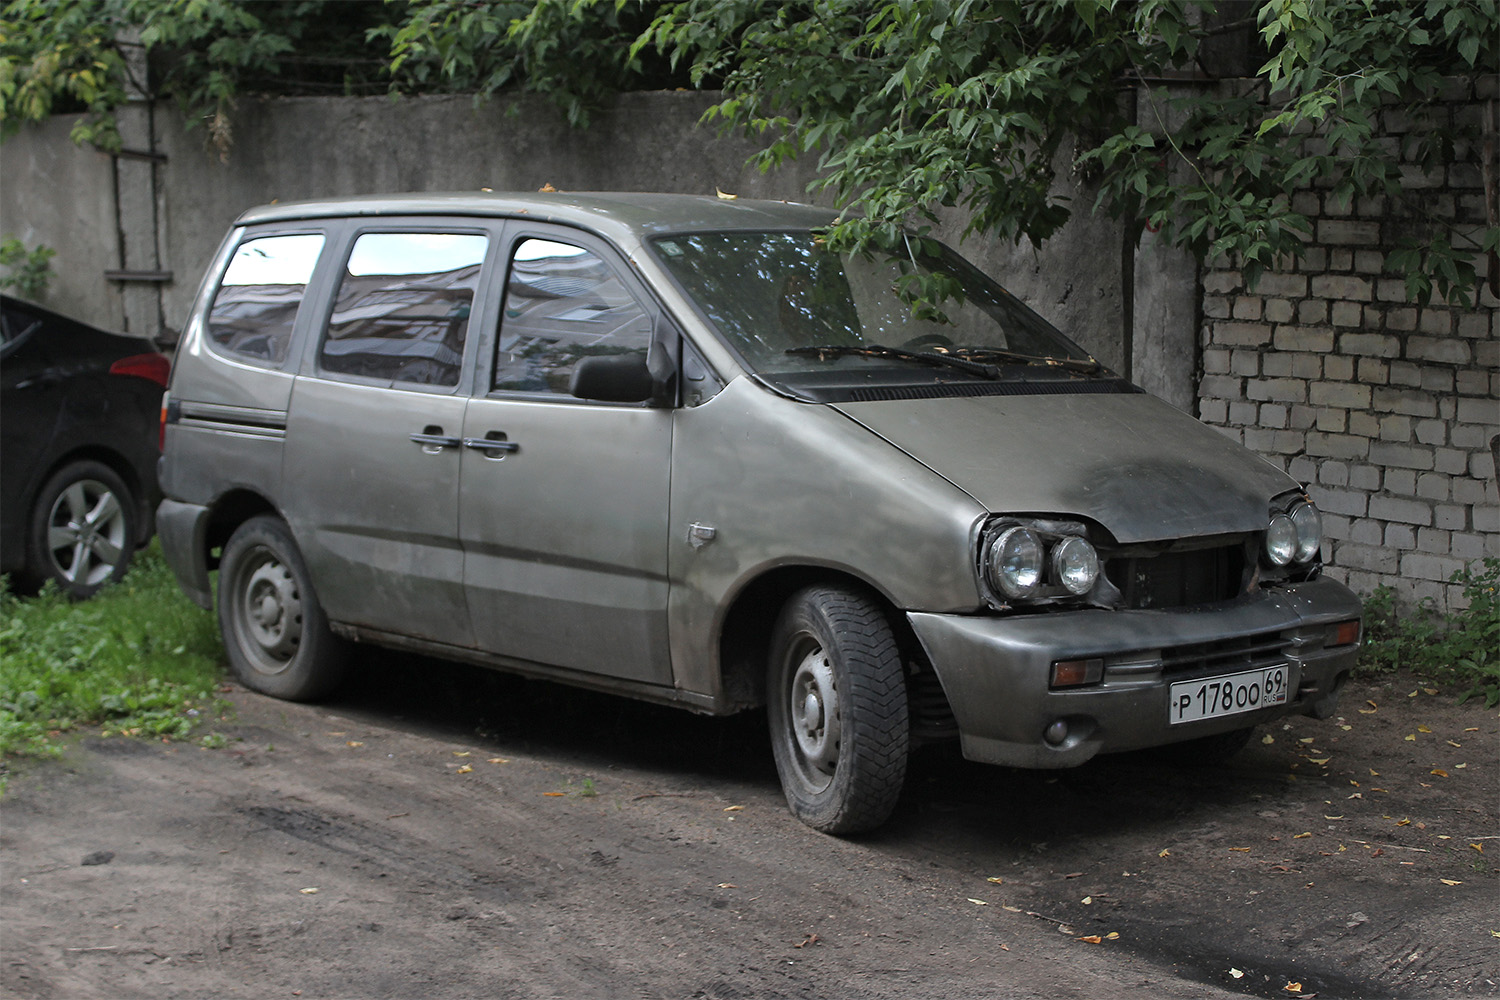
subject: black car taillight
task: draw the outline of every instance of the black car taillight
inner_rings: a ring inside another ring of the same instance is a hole
[[[122,358],[112,363],[109,369],[109,374],[144,378],[166,389],[170,373],[170,361],[166,356],[158,353],[145,353]]]

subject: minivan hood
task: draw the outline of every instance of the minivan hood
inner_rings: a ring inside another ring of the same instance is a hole
[[[1264,530],[1272,498],[1298,486],[1289,476],[1222,434],[1149,394],[1129,393],[1008,395],[828,404],[946,478],[994,513],[1074,515],[1096,520],[1123,543]]]

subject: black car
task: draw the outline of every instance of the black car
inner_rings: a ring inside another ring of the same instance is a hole
[[[154,509],[160,498],[156,472],[160,441],[160,410],[171,362],[146,339],[109,333],[14,297],[0,296],[0,572],[12,574],[17,588],[30,591],[50,579],[73,597],[86,597],[124,574],[135,550],[149,540],[154,530]]]

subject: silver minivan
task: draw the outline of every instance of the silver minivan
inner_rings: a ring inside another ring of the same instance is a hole
[[[207,608],[215,602],[232,671],[247,687],[286,699],[318,698],[344,676],[350,642],[376,643],[716,714],[766,706],[777,767],[792,812],[816,829],[842,834],[880,825],[896,805],[913,745],[949,738],[972,760],[1029,768],[1074,767],[1101,753],[1173,744],[1199,760],[1235,752],[1257,724],[1292,712],[1327,717],[1357,657],[1362,608],[1348,588],[1320,576],[1321,517],[1295,481],[1224,436],[1119,378],[959,256],[942,249],[897,258],[835,254],[818,235],[832,213],[794,204],[664,195],[419,194],[272,205],[247,212],[233,226],[208,270],[181,343],[166,405],[159,536],[185,592]],[[917,271],[945,276],[944,315],[920,320],[898,290]]]

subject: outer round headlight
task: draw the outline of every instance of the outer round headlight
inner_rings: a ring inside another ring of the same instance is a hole
[[[1284,566],[1290,563],[1297,549],[1298,541],[1297,530],[1291,518],[1285,514],[1276,514],[1270,520],[1265,539],[1265,549],[1267,557],[1271,563],[1277,566]]]
[[[1070,536],[1061,540],[1051,551],[1051,566],[1054,579],[1070,592],[1076,595],[1083,595],[1092,590],[1100,572],[1097,554],[1091,544],[1082,537]]]
[[[1009,597],[1020,599],[1032,596],[1041,586],[1044,561],[1043,545],[1038,535],[1027,527],[1014,526],[1002,532],[989,544],[986,570],[991,584]]]
[[[1321,545],[1321,515],[1312,503],[1301,503],[1291,513],[1291,520],[1296,530],[1297,542],[1294,557],[1298,563],[1309,563],[1318,555]]]

